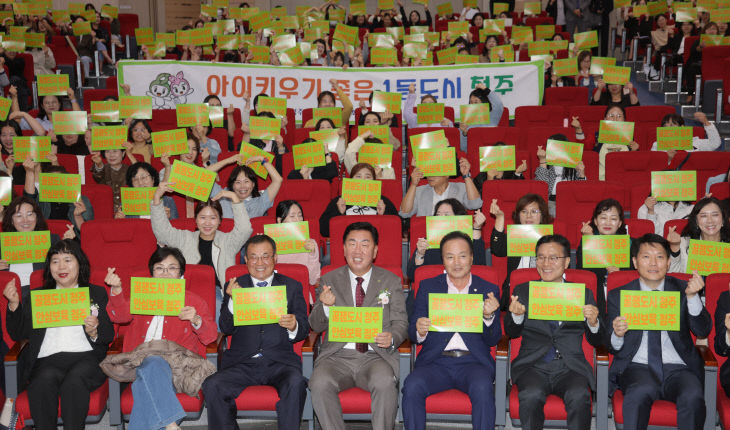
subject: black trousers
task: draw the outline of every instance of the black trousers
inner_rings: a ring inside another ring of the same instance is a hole
[[[64,352],[51,355],[37,360],[32,370],[29,384],[27,388],[31,414],[36,430],[56,430],[59,395],[61,402],[61,415],[64,430],[74,430],[83,429],[89,406],[90,393],[101,386],[107,378],[102,371],[93,351],[73,353]]]
[[[543,430],[545,420],[544,407],[548,395],[553,394],[562,398],[567,412],[567,429],[572,430],[580,430],[589,429],[591,425],[591,395],[589,381],[582,375],[569,369],[561,358],[547,363],[540,362],[536,363],[520,377],[516,383],[518,387],[519,409],[520,422],[524,430]]]
[[[624,424],[624,430],[633,430],[646,429],[648,425],[652,403],[656,400],[667,400],[675,403],[677,410],[677,429],[682,430],[690,430],[701,429],[704,424],[706,415],[702,383],[686,366],[666,364],[663,367],[663,381],[659,382],[646,365],[631,363],[620,376],[618,382],[624,396],[623,404]]]
[[[208,412],[208,428],[213,429],[239,429],[236,420],[236,407],[235,400],[246,387],[258,385],[270,385],[276,388],[280,399],[276,405],[279,429],[299,429],[306,398],[306,392],[307,382],[300,369],[261,357],[257,359],[250,359],[245,362],[234,365],[219,371],[205,380],[202,387]]]

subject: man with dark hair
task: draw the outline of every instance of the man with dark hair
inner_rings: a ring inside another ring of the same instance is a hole
[[[255,235],[250,237],[244,246],[248,274],[229,280],[220,312],[219,325],[220,331],[231,336],[230,348],[224,352],[218,372],[205,380],[203,390],[208,408],[208,427],[212,429],[237,429],[235,400],[246,387],[254,385],[271,385],[276,388],[280,399],[277,405],[278,427],[284,429],[295,429],[299,427],[306,398],[306,380],[302,374],[301,358],[294,352],[292,345],[306,338],[309,332],[309,324],[307,318],[307,307],[300,282],[275,272],[276,256],[275,242],[267,235]],[[233,288],[258,288],[273,286],[286,286],[287,314],[280,316],[278,324],[234,325],[232,293]]]
[[[496,364],[490,353],[491,347],[497,344],[501,336],[499,313],[499,287],[470,273],[473,261],[473,246],[471,238],[462,232],[450,232],[441,239],[440,247],[446,274],[422,281],[416,296],[415,310],[410,319],[409,334],[412,341],[423,346],[416,359],[414,371],[406,378],[403,390],[403,409],[405,428],[411,430],[425,429],[426,418],[425,403],[429,395],[455,388],[469,395],[472,406],[472,423],[474,429],[494,429],[496,415],[493,384]],[[433,323],[429,317],[429,296],[431,294],[478,294],[482,296],[482,333],[440,331],[428,332]]]
[[[515,286],[509,309],[504,318],[505,332],[511,338],[523,337],[519,354],[512,362],[511,379],[518,388],[520,422],[525,430],[542,429],[545,419],[543,410],[547,396],[553,394],[563,399],[567,413],[567,428],[572,429],[588,429],[591,425],[591,392],[595,387],[592,368],[585,358],[582,346],[583,335],[593,347],[603,345],[605,330],[599,319],[594,297],[590,289],[585,289],[584,321],[551,321],[529,318],[529,282]],[[548,235],[540,238],[536,245],[536,266],[541,282],[565,282],[564,273],[570,264],[570,242],[562,235]]]
[[[309,320],[313,331],[322,332],[329,330],[330,306],[383,307],[382,331],[369,343],[349,343],[324,341],[315,363],[309,386],[311,391],[314,410],[324,430],[345,428],[338,393],[355,386],[371,392],[372,424],[374,429],[387,430],[393,429],[398,407],[398,385],[399,367],[397,347],[406,339],[408,326],[404,295],[398,277],[386,270],[373,265],[378,249],[378,231],[368,222],[358,222],[349,225],[345,230],[343,237],[344,254],[347,264],[322,276],[320,286],[317,291],[317,300],[312,309]]]
[[[699,429],[703,427],[706,415],[702,384],[703,378],[703,360],[695,348],[690,330],[698,337],[706,337],[711,331],[712,321],[698,294],[705,286],[702,277],[695,271],[689,282],[666,276],[670,265],[670,249],[668,241],[659,235],[651,233],[634,240],[632,246],[632,260],[639,274],[639,278],[608,293],[608,320],[611,324],[610,331],[610,348],[614,358],[609,371],[610,392],[620,387],[624,395],[623,406],[624,428],[630,430],[647,428],[652,404],[656,400],[666,400],[676,403],[677,413],[677,428],[682,429]],[[622,291],[671,291],[679,293],[679,331],[642,330],[630,329],[620,305]]]

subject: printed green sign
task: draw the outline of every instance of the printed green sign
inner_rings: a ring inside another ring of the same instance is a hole
[[[647,330],[678,331],[680,327],[680,291],[650,291],[620,290],[620,315],[626,318],[629,330]]]
[[[583,144],[570,142],[560,141],[550,139],[547,141],[546,152],[546,163],[549,165],[553,165],[565,167],[574,168],[582,161],[583,149]]]
[[[92,128],[92,151],[99,151],[119,149],[124,149],[123,145],[127,140],[128,128],[122,124],[117,126],[96,126]]]
[[[196,104],[177,104],[176,107],[177,127],[193,127],[197,125],[209,126],[209,109],[207,104],[201,103]]]
[[[428,318],[432,321],[428,331],[443,332],[483,333],[483,296],[480,294],[450,294],[430,293],[428,296],[429,305]]]
[[[473,221],[471,215],[460,215],[458,216],[427,216],[426,220],[427,240],[429,245],[429,249],[439,249],[441,240],[445,235],[454,231],[459,231],[464,233],[473,238]]]
[[[531,27],[527,26],[513,26],[510,40],[512,44],[517,45],[524,43],[533,42],[533,31]]]
[[[258,98],[257,107],[257,112],[270,112],[274,114],[277,118],[281,118],[286,116],[287,110],[287,101],[285,98],[281,98],[267,97],[262,96]]]
[[[683,127],[657,127],[656,131],[657,135],[657,150],[693,150],[693,128],[688,126]]]
[[[486,172],[491,170],[502,171],[512,171],[516,169],[516,164],[515,145],[501,145],[499,146],[485,146],[479,147],[480,161],[480,172]]]
[[[224,126],[224,108],[221,106],[212,106],[208,105],[208,115],[210,122],[211,126],[215,128]]]
[[[639,4],[632,6],[632,13],[634,17],[639,18],[643,16],[647,16],[649,15],[648,6],[646,5],[637,5]]]
[[[243,155],[243,160],[244,162],[249,159],[256,156],[263,156],[268,162],[272,162],[274,158],[274,155],[263,150],[247,142],[243,141],[240,148],[240,154]],[[248,165],[258,176],[264,179],[268,178],[268,172],[259,162],[248,164]]]
[[[490,124],[490,105],[487,103],[477,103],[475,104],[460,105],[460,121],[466,124]]]
[[[634,130],[634,123],[625,121],[613,121],[601,120],[599,126],[599,132],[598,141],[605,144],[611,144],[630,145],[633,140]]]
[[[120,111],[119,114],[120,118],[147,119],[152,119],[152,99],[148,96],[119,96],[119,107]]]
[[[525,2],[524,5],[524,14],[527,15],[540,15],[541,11],[542,11],[541,4],[540,2]]]
[[[697,20],[697,9],[683,9],[675,11],[675,17],[676,15],[675,21],[680,23],[685,22],[693,22]]]
[[[125,215],[145,216],[150,214],[150,206],[156,187],[141,187],[137,188],[129,187],[120,187],[121,194],[122,210]]]
[[[45,33],[40,33],[28,32],[23,35],[26,43],[26,47],[37,48],[42,48],[45,44]]]
[[[630,79],[631,71],[631,67],[613,66],[604,66],[603,72],[603,79],[606,84],[614,84],[625,85],[629,83]]]
[[[609,267],[630,268],[630,239],[629,235],[586,235],[582,237],[582,251],[583,259],[582,263],[584,268],[605,268]]]
[[[91,34],[91,27],[89,21],[83,21],[81,22],[77,22],[72,24],[72,28],[74,36],[79,36]],[[138,28],[134,31],[139,30]]]
[[[53,130],[56,135],[73,134],[86,134],[88,114],[84,111],[56,111],[52,116]]]
[[[497,16],[503,12],[509,12],[510,7],[509,3],[494,3],[493,6],[494,15],[496,15]]]
[[[179,160],[174,160],[169,180],[172,190],[201,201],[207,201],[216,178],[216,173],[201,167],[186,163]]]
[[[456,156],[455,147],[442,147],[426,149],[420,149],[414,153],[415,157],[416,165],[423,173],[425,177],[434,176],[452,176],[456,175]]]
[[[47,156],[52,150],[51,141],[49,136],[13,136],[13,153],[15,162],[21,164],[29,157],[38,162],[49,162]]]
[[[436,52],[437,59],[440,65],[454,64],[456,57],[458,53],[458,47],[453,47],[451,48],[443,49]]]
[[[382,332],[382,318],[383,308],[379,307],[353,307],[331,306],[329,312],[329,320],[328,339],[330,342],[361,343],[373,343],[376,336]]]
[[[695,271],[704,276],[715,273],[730,273],[730,244],[721,242],[690,239],[689,244],[686,273],[691,273]]]
[[[327,152],[336,152],[337,145],[340,137],[337,129],[323,129],[318,131],[313,131],[315,130],[309,132],[309,137],[317,141],[323,142],[327,147]]]
[[[232,292],[234,326],[273,324],[277,324],[280,320],[281,316],[287,314],[287,307],[286,286],[272,286],[268,287],[234,288]]]
[[[578,74],[577,61],[575,58],[567,58],[563,59],[555,59],[552,64],[554,74],[559,77],[566,76],[575,76]]]
[[[596,30],[589,31],[580,33],[573,34],[575,45],[579,50],[584,49],[596,47],[598,46],[598,36]]]
[[[529,284],[529,307],[528,314],[530,319],[537,320],[570,321],[584,321],[583,308],[585,301],[585,284],[561,282],[547,282],[531,281]]]
[[[0,177],[0,205],[4,206],[8,206],[10,204],[12,196],[12,177]]]
[[[94,122],[100,122],[104,123],[109,122],[120,122],[119,101],[110,100],[112,101],[91,101],[91,120]]]
[[[333,39],[342,41],[350,45],[356,45],[358,41],[358,35],[359,29],[356,27],[338,23],[335,28],[333,35]]]
[[[161,157],[166,154],[173,155],[185,154],[189,152],[187,137],[187,133],[185,129],[178,129],[168,130],[151,133],[151,137],[154,155],[156,157]]]
[[[553,225],[547,224],[539,224],[535,225],[529,224],[512,224],[507,226],[507,234],[508,256],[528,256],[532,257],[536,255],[536,251],[535,247],[538,240],[543,236],[553,234]]]
[[[178,316],[185,305],[185,295],[186,279],[155,278],[143,277],[131,277],[130,284],[130,314],[147,315]]]
[[[397,61],[397,50],[394,48],[377,46],[370,49],[370,60],[371,64],[376,65],[396,65]]]
[[[109,5],[103,5],[102,8],[101,13],[102,17],[109,19],[113,19],[118,17],[118,7],[113,6]]]
[[[335,127],[342,127],[342,108],[338,107],[331,107],[327,108],[313,108],[313,121],[315,125],[320,119],[326,118],[330,119],[334,123]]]
[[[555,25],[537,25],[535,29],[536,39],[540,40],[544,40],[549,39],[553,37],[555,33]]]
[[[30,295],[32,314],[32,324],[34,329],[57,327],[76,326],[84,324],[84,319],[90,314],[90,300],[88,287],[80,287],[78,288],[60,288],[48,290],[44,290],[40,289],[31,291]]]
[[[307,221],[289,222],[274,224],[268,224],[264,225],[264,233],[275,241],[276,245],[276,253],[280,255],[302,253],[310,253],[305,247],[306,242],[309,238],[309,225]]]
[[[367,180],[361,179],[343,178],[342,183],[342,191],[341,195],[346,204],[358,206],[376,207],[381,198],[381,189],[382,183],[377,180]]]
[[[2,259],[9,264],[17,264],[26,263],[45,262],[47,253],[50,246],[50,231],[32,231],[30,232],[4,232],[0,233],[0,239],[2,254]]]
[[[0,97],[0,120],[5,121],[7,118],[12,103],[11,99],[6,98],[4,97]]]
[[[444,118],[445,106],[443,103],[422,103],[416,106],[417,114],[417,124],[440,124]]]
[[[308,167],[317,167],[326,165],[324,146],[322,142],[315,141],[296,145],[293,146],[293,154],[294,168],[298,170],[302,168],[305,164]]]
[[[383,168],[388,168],[392,167],[393,148],[390,144],[364,143],[358,152],[358,162],[370,164],[371,166]]]
[[[697,178],[696,171],[655,171],[651,173],[651,195],[659,201],[695,201],[697,198],[696,194],[697,188]]]
[[[428,149],[446,147],[450,145],[443,129],[433,131],[409,136],[409,138],[413,152],[415,153],[421,150]]]
[[[512,45],[500,45],[493,48],[489,51],[490,62],[494,62],[496,63],[504,61],[505,62],[513,62],[515,59],[515,54],[514,49]],[[501,54],[503,58],[499,58]]]
[[[386,110],[393,114],[397,114],[401,113],[401,94],[396,92],[390,92],[374,91],[373,94],[372,106],[371,110],[374,112],[385,112]]]
[[[505,24],[504,20],[500,19],[483,19],[483,32],[485,36],[490,35],[501,35],[505,28]],[[486,37],[482,40],[481,35],[482,31],[480,31],[480,41],[484,41]]]
[[[604,75],[604,68],[607,66],[615,66],[616,62],[616,58],[612,57],[592,57],[589,72],[592,75]],[[577,63],[575,59],[572,60]]]
[[[81,178],[79,174],[49,173],[40,173],[39,190],[39,202],[49,202],[72,203],[79,201],[81,196]]]
[[[49,95],[62,96],[67,95],[67,89],[70,87],[68,74],[52,74],[50,75],[37,75],[37,81],[38,95],[41,96]]]
[[[271,118],[259,116],[255,116],[250,118],[249,126],[251,139],[272,140],[281,134],[281,118]]]

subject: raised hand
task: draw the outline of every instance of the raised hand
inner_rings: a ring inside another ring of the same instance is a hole
[[[517,316],[524,315],[526,311],[526,310],[525,306],[521,303],[518,301],[519,297],[517,296],[510,296],[511,300],[509,307],[509,311],[514,315]]]
[[[332,306],[336,303],[336,298],[334,294],[331,290],[331,286],[323,285],[322,287],[322,291],[320,294],[319,299],[322,304],[328,306]]]

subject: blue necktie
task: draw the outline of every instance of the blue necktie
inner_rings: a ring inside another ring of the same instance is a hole
[[[543,361],[548,363],[554,360],[557,352],[553,344],[552,343],[549,350],[548,350],[543,358]],[[551,339],[552,341],[552,336],[559,327],[558,321],[548,321],[549,326],[551,331]]]
[[[257,282],[256,285],[258,287],[266,287],[268,283],[265,281],[261,281],[263,282]]]
[[[662,354],[661,331],[657,330],[648,331],[648,347],[647,356],[649,369],[657,378],[660,383],[663,381],[663,363]]]

